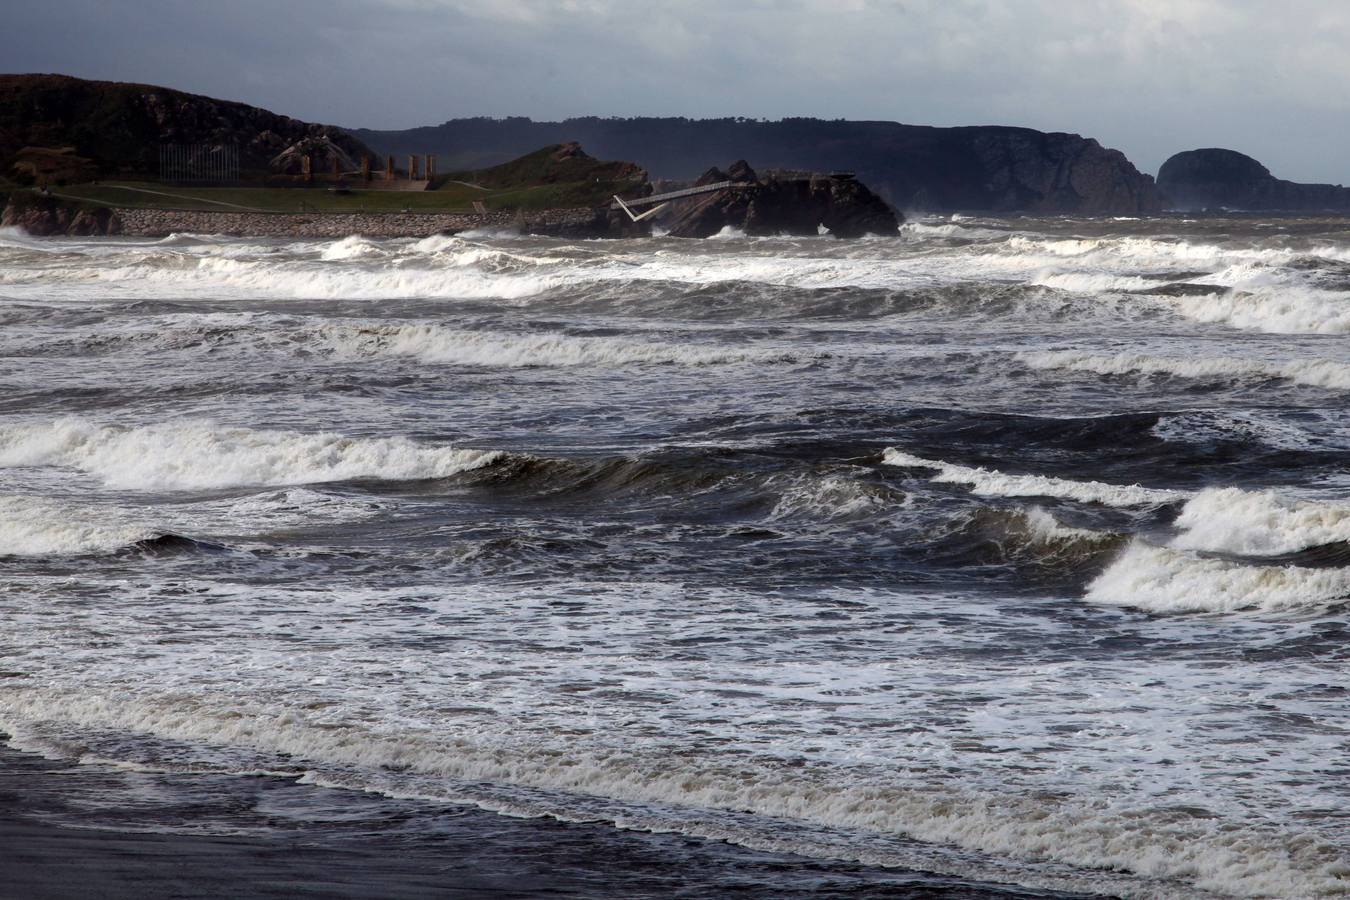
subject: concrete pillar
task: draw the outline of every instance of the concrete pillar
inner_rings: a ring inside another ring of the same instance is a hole
[[[435,179],[436,159],[435,155],[428,154],[426,157],[426,176],[427,180]]]
[[[308,154],[304,154],[301,158],[302,175],[307,183],[312,180],[312,157]]]
[[[340,178],[342,173],[340,167],[339,159],[335,154],[331,158],[331,173],[334,179]]]
[[[390,153],[387,157],[386,164],[385,180],[390,181],[394,180],[394,156]]]
[[[410,154],[408,164],[408,178],[411,180],[417,180],[419,171],[418,162],[418,157],[414,154]]]
[[[361,177],[364,182],[370,182],[371,178],[371,173],[370,156],[363,155],[361,159]]]

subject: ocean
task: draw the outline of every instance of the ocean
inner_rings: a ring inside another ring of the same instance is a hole
[[[602,853],[644,834],[701,840],[697,877],[708,896],[746,885],[733,862],[758,853],[811,861],[815,871],[893,868],[937,884],[1016,885],[1019,896],[1316,897],[1350,894],[1350,219],[1307,218],[920,218],[886,238],[573,241],[484,233],[402,240],[294,241],[183,234],[167,238],[47,239],[0,231],[0,724],[12,745],[123,785],[81,794],[76,825],[137,809],[140,830],[267,834],[281,817],[337,822],[341,808],[403,810],[413,833],[431,810],[471,812],[487,843],[503,816],[586,833]],[[286,807],[212,804],[233,780],[274,784]]]

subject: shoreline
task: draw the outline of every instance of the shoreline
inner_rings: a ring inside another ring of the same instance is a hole
[[[925,900],[1029,900],[1072,895],[969,882],[958,878],[763,852],[699,838],[623,830],[600,824],[512,818],[470,807],[441,806],[305,785],[277,776],[151,774],[57,760],[13,749],[0,737],[0,900],[61,900],[78,897],[130,900],[191,896],[367,898],[463,898],[556,896],[610,898],[686,896],[902,898]]]
[[[542,210],[527,214],[511,212],[465,213],[410,212],[310,213],[169,210],[113,207],[108,234],[144,237],[163,237],[175,233],[223,234],[254,237],[341,238],[357,234],[377,238],[424,237],[482,229],[513,229],[531,233],[590,236],[596,227],[596,212],[588,208]]]

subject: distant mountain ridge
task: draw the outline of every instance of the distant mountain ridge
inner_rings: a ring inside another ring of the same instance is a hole
[[[272,161],[297,146],[340,155],[346,162],[372,152],[341,128],[305,122],[238,102],[226,101],[153,85],[88,80],[53,74],[0,74],[0,174],[9,174],[23,148],[72,148],[81,161],[88,161],[103,177],[154,175],[158,169],[158,146],[163,143],[194,144],[234,144],[239,148],[240,164],[245,171],[273,171]]]
[[[1242,153],[1222,148],[1204,148],[1175,154],[1164,163],[1159,172],[1158,185],[1170,207],[1177,209],[1221,208],[1258,211],[1344,211],[1350,208],[1350,189],[1339,185],[1298,183],[1277,178],[1260,162]]]
[[[470,118],[401,131],[352,130],[357,138],[382,153],[435,153],[443,169],[482,167],[524,154],[542,145],[579,141],[600,158],[630,159],[662,178],[690,179],[724,159],[753,158],[760,167],[819,171],[850,170],[899,209],[935,212],[1012,212],[1134,215],[1159,212],[1162,204],[1152,177],[1139,171],[1123,154],[1080,135],[1003,126],[932,127],[877,121],[854,121],[796,118],[773,122],[739,119],[692,120],[679,118],[605,119],[590,117],[543,123],[524,118]]]

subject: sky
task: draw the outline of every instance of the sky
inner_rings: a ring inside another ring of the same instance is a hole
[[[583,115],[783,118],[787,116],[888,120],[931,125],[1001,124],[1080,133],[1122,151],[1142,170],[1152,174],[1175,151],[1223,146],[1255,156],[1280,177],[1303,181],[1350,183],[1350,0],[666,0],[493,0],[41,0],[8,8],[0,35],[0,72],[58,72],[87,78],[146,82],[254,104],[298,118],[352,127],[405,128],[475,115],[554,119]]]

